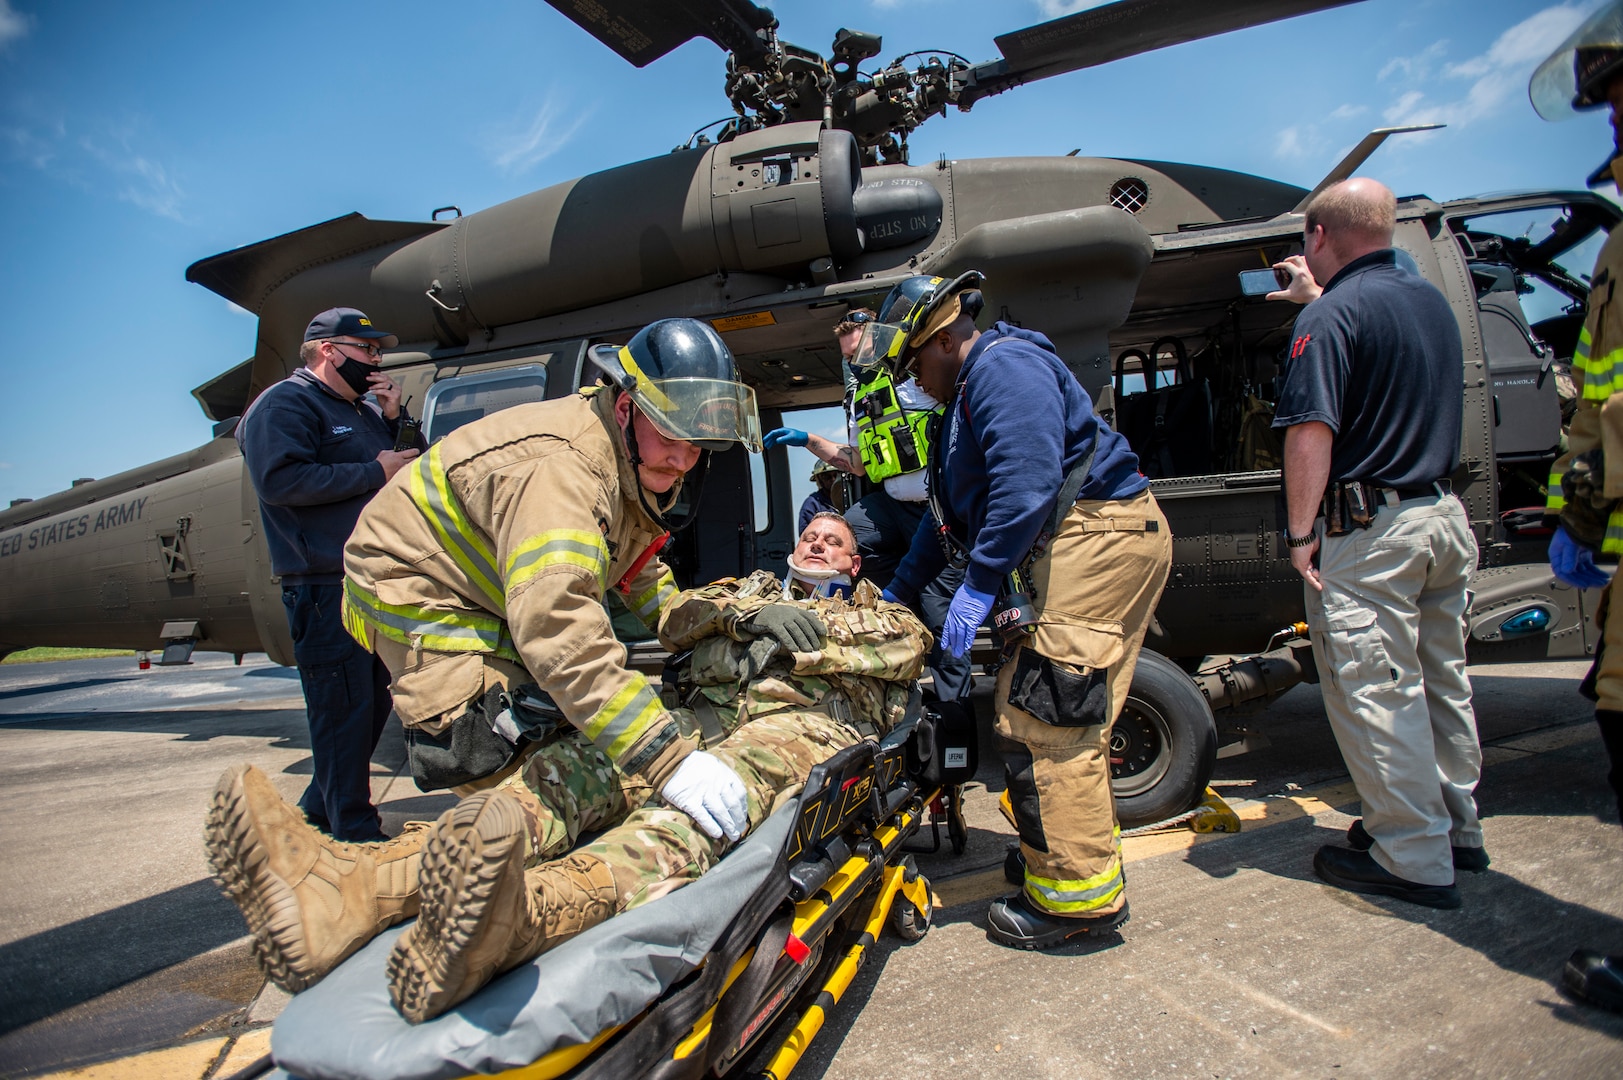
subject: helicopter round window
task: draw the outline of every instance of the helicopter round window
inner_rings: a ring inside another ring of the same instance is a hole
[[[1116,182],[1109,191],[1109,200],[1112,205],[1135,215],[1149,202],[1149,190],[1145,181],[1136,177],[1124,177]]]

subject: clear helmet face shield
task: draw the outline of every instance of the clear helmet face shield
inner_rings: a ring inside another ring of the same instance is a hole
[[[902,326],[871,321],[865,325],[849,362],[852,369],[864,374],[879,366],[883,366],[896,373],[903,371],[902,355],[906,348],[908,329]]]
[[[642,379],[630,393],[643,414],[666,438],[691,443],[705,450],[724,450],[737,441],[756,454],[762,452],[762,438],[754,389],[740,383],[717,379],[695,378],[674,378],[659,380]]]
[[[1546,120],[1557,121],[1570,119],[1582,112],[1605,104],[1605,87],[1590,87],[1589,98],[1578,105],[1579,95],[1585,88],[1579,80],[1588,81],[1611,66],[1607,53],[1623,50],[1623,2],[1613,0],[1578,27],[1534,72],[1529,84],[1529,96],[1534,109]]]

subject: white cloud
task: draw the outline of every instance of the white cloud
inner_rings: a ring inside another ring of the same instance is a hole
[[[1274,151],[1275,157],[1289,159],[1298,159],[1306,156],[1306,151],[1302,143],[1301,131],[1298,127],[1292,126],[1284,129],[1279,133]]]
[[[1415,55],[1406,57],[1396,57],[1389,61],[1377,74],[1377,80],[1383,81],[1394,75],[1400,75],[1406,79],[1415,80],[1429,78],[1437,62],[1446,53],[1449,42],[1445,39],[1434,43]]]
[[[184,220],[178,208],[186,196],[163,165],[133,150],[128,133],[116,132],[101,139],[84,136],[79,139],[79,146],[120,181],[117,198],[154,214],[177,221]]]
[[[30,30],[33,20],[32,16],[15,11],[8,0],[0,0],[0,49],[25,36]]]
[[[1498,115],[1505,107],[1523,98],[1530,73],[1583,19],[1594,3],[1569,0],[1539,11],[1504,31],[1484,53],[1457,63],[1445,63],[1435,79],[1432,75],[1432,64],[1441,58],[1442,41],[1417,57],[1396,59],[1383,68],[1382,76],[1401,70],[1409,81],[1428,83],[1426,89],[1408,89],[1383,111],[1384,120],[1392,124],[1443,123],[1457,128]],[[1441,81],[1470,82],[1463,93]]]
[[[486,153],[496,168],[507,175],[518,175],[526,172],[561,149],[574,136],[589,114],[587,110],[567,116],[567,105],[556,100],[547,100],[525,125],[515,124],[503,131],[495,131],[487,138]]]
[[[225,302],[227,307],[233,314],[252,319],[258,318],[254,313],[228,300]]]
[[[1367,112],[1368,108],[1362,105],[1354,105],[1349,103],[1340,106],[1329,114],[1329,118],[1335,120],[1342,120],[1355,118]]]

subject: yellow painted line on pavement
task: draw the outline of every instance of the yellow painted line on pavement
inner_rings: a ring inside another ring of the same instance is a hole
[[[270,1052],[272,1029],[269,1025],[250,1030],[239,1036],[213,1073],[212,1077],[228,1077],[238,1072]]]
[[[1349,780],[1308,789],[1301,793],[1254,800],[1236,800],[1230,804],[1242,823],[1243,832],[1253,832],[1276,825],[1339,811],[1359,801],[1355,785]],[[1600,738],[1592,723],[1580,722],[1513,737],[1483,747],[1484,768],[1511,760],[1518,760]],[[1122,838],[1123,863],[1130,863],[1224,839],[1231,834],[1219,833],[1197,834],[1184,825],[1162,832]],[[932,881],[932,885],[945,906],[987,900],[1009,891],[1001,866]]]
[[[204,1080],[230,1040],[223,1037],[216,1037],[144,1053],[125,1058],[49,1074],[39,1080]]]

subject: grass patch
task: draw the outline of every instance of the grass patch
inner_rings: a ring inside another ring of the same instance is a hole
[[[11,654],[0,660],[0,664],[9,664],[72,660],[108,657],[135,657],[134,650],[39,647],[19,651]]]

